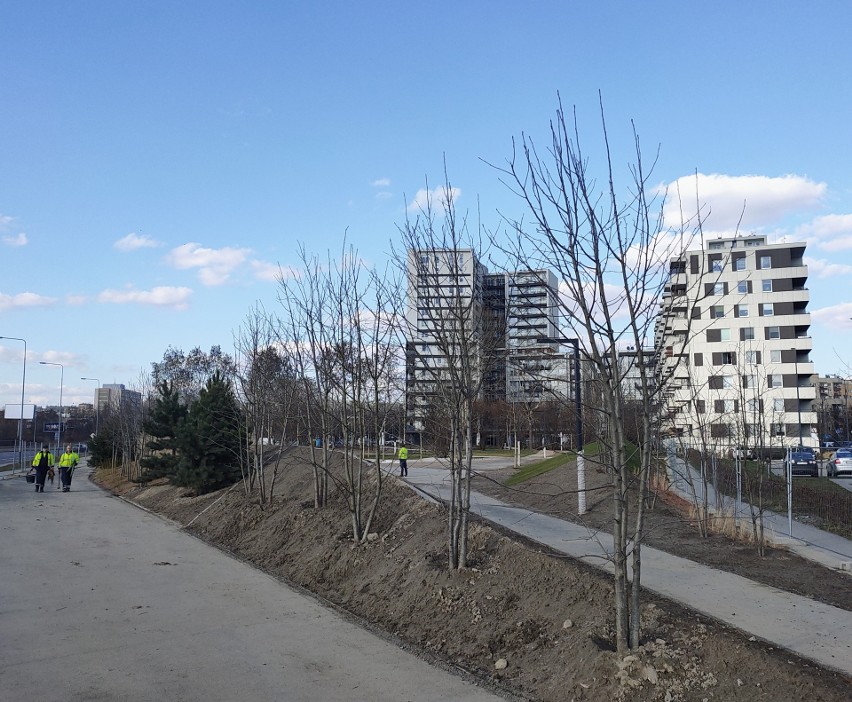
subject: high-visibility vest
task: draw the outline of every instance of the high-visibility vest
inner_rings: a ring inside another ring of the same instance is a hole
[[[48,451],[39,451],[35,456],[32,463],[32,467],[39,467],[40,464],[43,457],[47,458],[47,465],[48,467],[53,465],[54,461],[52,454]]]
[[[399,448],[399,459],[406,460],[408,456],[408,451],[407,447],[403,447],[405,446]]]
[[[60,456],[59,466],[68,468],[76,466],[79,461],[79,457],[77,453],[73,452],[65,452]]]

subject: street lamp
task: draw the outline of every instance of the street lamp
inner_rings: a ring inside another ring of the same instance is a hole
[[[23,471],[24,467],[23,429],[24,399],[26,371],[27,343],[25,339],[13,337],[0,336],[0,339],[17,340],[22,341],[24,345],[23,368],[22,381],[21,404],[18,431],[18,441],[21,470]]]
[[[95,398],[96,420],[96,429],[95,434],[99,433],[98,432],[99,426],[99,400],[98,393],[96,390]],[[97,382],[98,386],[98,391],[100,388],[100,380],[96,378],[85,377],[81,377],[81,380],[93,381]]]
[[[573,348],[573,368],[575,395],[577,447],[578,500],[578,514],[583,515],[586,511],[585,466],[583,451],[583,435],[581,389],[580,364],[579,338],[547,337],[538,337],[535,342],[542,344],[553,343],[564,343],[571,344]]]
[[[60,383],[60,400],[59,421],[56,435],[56,439],[57,453],[61,445],[62,427],[63,421],[63,395],[64,373],[64,364],[59,363],[40,361],[41,365],[59,366],[61,370]]]

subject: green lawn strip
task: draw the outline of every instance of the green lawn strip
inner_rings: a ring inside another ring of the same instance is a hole
[[[575,453],[567,453],[557,454],[547,459],[526,465],[516,473],[511,476],[505,481],[504,485],[509,486],[518,484],[537,476],[543,474],[569,462],[575,460]]]

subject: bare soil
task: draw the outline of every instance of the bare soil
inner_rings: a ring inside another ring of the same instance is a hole
[[[743,700],[847,702],[852,696],[852,680],[765,644],[671,602],[646,594],[643,609],[643,647],[623,660],[612,649],[610,576],[476,521],[470,528],[470,567],[457,573],[446,569],[446,512],[442,506],[426,502],[395,477],[386,481],[378,520],[366,544],[354,544],[344,498],[336,494],[327,508],[318,511],[312,507],[312,473],[304,456],[292,455],[278,480],[272,505],[262,505],[239,486],[196,498],[171,485],[129,486],[107,470],[96,476],[99,482],[135,502],[177,522],[197,536],[347,612],[417,654],[451,668],[462,670],[510,699],[609,702],[613,700],[687,702]],[[523,499],[544,506],[545,498],[564,501],[566,491],[548,496],[529,490],[509,492],[520,505]],[[565,476],[548,474],[531,483],[555,489]],[[489,490],[505,490],[489,479]]]
[[[852,577],[847,573],[830,569],[792,553],[784,548],[766,547],[763,556],[759,556],[755,545],[745,540],[731,538],[722,533],[712,533],[706,537],[701,536],[689,502],[671,493],[661,490],[654,494],[645,518],[645,543],[655,548],[786,591],[805,596],[852,612]],[[577,482],[576,465],[571,463],[512,487],[505,487],[504,482],[517,471],[511,468],[483,473],[473,480],[474,489],[497,498],[504,502],[560,518],[585,524],[591,528],[611,533],[613,513],[609,476],[587,460],[586,482],[587,488],[587,512],[581,517],[577,516]],[[744,528],[748,537],[751,527],[749,522]]]

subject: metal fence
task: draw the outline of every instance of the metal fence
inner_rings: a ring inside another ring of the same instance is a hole
[[[852,492],[830,483],[827,478],[795,478],[792,483],[792,511],[797,520],[848,538],[852,538]],[[764,508],[779,514],[787,514],[787,479],[773,474],[765,463],[745,460],[742,472],[743,498],[746,502],[750,491],[752,504],[758,500]],[[737,491],[736,469],[733,459],[718,459],[711,478],[718,492],[729,497],[736,497]]]

